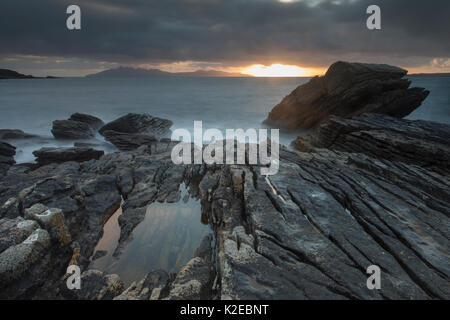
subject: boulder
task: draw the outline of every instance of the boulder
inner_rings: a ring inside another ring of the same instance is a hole
[[[72,114],[68,120],[81,122],[85,123],[89,125],[93,128],[97,130],[103,126],[104,122],[100,119],[94,116],[86,114],[78,113],[74,113],[76,114]]]
[[[167,135],[170,131],[170,127],[173,125],[172,121],[165,119],[154,117],[148,114],[138,114],[130,113],[113,121],[103,126],[99,131],[103,136],[106,131],[114,131],[122,133],[137,134],[143,134],[160,137]]]
[[[12,139],[25,139],[34,138],[38,136],[36,135],[26,133],[21,130],[15,129],[0,129],[0,139],[7,139],[5,140]]]
[[[403,77],[407,74],[406,70],[397,67],[381,64],[352,63],[339,61],[330,66],[327,72],[324,76],[312,78],[309,82],[296,88],[293,92],[286,97],[276,106],[272,110],[264,123],[273,126],[288,130],[306,129],[315,127],[324,122],[332,115],[348,118],[368,112],[385,114],[397,118],[403,118],[416,109],[428,95],[429,91],[422,88],[409,88],[411,82]]]
[[[28,219],[37,221],[44,229],[48,230],[52,240],[57,241],[61,247],[65,246],[71,243],[72,239],[69,231],[65,223],[64,215],[61,209],[55,208],[49,208],[46,206],[39,203],[32,206],[31,208],[25,209],[24,214],[25,218]]]
[[[134,150],[138,148],[143,145],[151,146],[153,144],[158,140],[155,136],[145,134],[129,133],[125,133],[109,130],[102,133],[106,140],[107,140],[116,146],[119,150],[123,151],[127,151]]]
[[[82,162],[94,159],[99,159],[103,154],[104,156],[104,151],[96,150],[92,148],[84,147],[79,148],[75,147],[45,147],[40,149],[33,152],[33,153],[37,158],[37,162],[39,165],[43,165],[51,163],[60,163],[70,161]]]
[[[43,256],[46,250],[50,245],[50,237],[47,231],[39,228],[33,231],[33,233],[22,242],[16,245],[12,246],[5,250],[0,255],[0,280],[1,286],[6,285],[14,280],[18,279],[22,274]]]
[[[36,221],[29,220],[25,220],[21,217],[17,217],[13,219],[3,218],[5,219],[0,219],[0,253],[4,251],[8,248],[12,246],[16,245],[22,242],[32,234],[39,226]]]
[[[56,139],[89,139],[95,137],[95,131],[93,127],[87,123],[78,121],[68,120],[54,120],[53,123],[53,127],[51,131]]]

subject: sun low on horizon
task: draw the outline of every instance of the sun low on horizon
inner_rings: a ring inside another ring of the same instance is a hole
[[[277,63],[267,66],[260,64],[255,64],[245,68],[240,73],[256,77],[307,77],[315,75],[322,72],[317,70],[307,68],[303,68],[298,66],[292,65],[285,65]]]

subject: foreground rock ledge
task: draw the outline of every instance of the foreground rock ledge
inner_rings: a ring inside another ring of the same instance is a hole
[[[325,76],[315,77],[305,84],[298,87],[273,108],[265,122],[266,124],[289,130],[306,129],[314,127],[326,121],[330,115],[334,115],[347,118],[369,112],[383,114],[399,118],[403,118],[419,107],[424,99],[428,96],[429,92],[421,88],[409,88],[411,81],[402,78],[407,74],[406,70],[397,67],[381,64],[352,63],[339,61],[330,66]]]
[[[25,166],[13,165],[0,180],[0,238],[9,242],[0,242],[0,255],[8,258],[5,270],[16,277],[0,276],[8,279],[8,285],[0,281],[0,298],[74,298],[66,293],[64,275],[69,264],[78,264],[82,269],[85,279],[95,279],[88,286],[93,289],[75,298],[82,299],[167,299],[193,298],[216,299],[450,299],[449,231],[450,227],[450,184],[447,173],[404,162],[399,159],[388,160],[361,153],[322,149],[309,153],[280,149],[280,173],[269,177],[261,176],[258,166],[238,166],[174,165],[169,157],[173,143],[156,142],[150,147],[141,147],[136,150],[105,155],[98,160],[47,165],[33,170]],[[125,244],[133,229],[144,219],[147,204],[176,198],[184,181],[190,194],[201,199],[203,220],[209,222],[215,237],[214,241],[206,239],[184,268],[175,277],[157,269],[127,288],[122,288],[120,280],[116,276],[85,270],[101,236],[103,225],[119,207],[123,197],[120,241]],[[64,223],[72,239],[72,244],[63,244],[56,238],[43,242],[45,249],[28,258],[27,251],[16,257],[12,245],[28,250],[27,237],[34,232],[57,235],[38,221],[23,222],[24,211],[39,203],[64,214]],[[366,267],[376,264],[382,269],[382,290],[368,290]]]
[[[366,154],[372,157],[382,159],[418,165],[427,169],[441,172],[446,175],[450,173],[450,126],[443,124],[428,121],[416,120],[403,120],[376,114],[365,114],[351,119],[344,119],[339,117],[331,116],[329,121],[324,124],[311,134],[300,136],[291,144],[300,151],[313,152],[325,149]]]
[[[53,163],[61,163],[69,161],[73,161],[82,162],[87,161],[93,159],[98,159],[105,153],[101,150],[96,150],[92,148],[88,147],[45,147],[40,149],[33,152],[34,155],[36,156],[38,165],[43,165]]]

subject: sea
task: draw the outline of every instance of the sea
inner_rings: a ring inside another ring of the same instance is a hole
[[[174,124],[172,129],[183,128],[193,133],[194,121],[199,120],[203,121],[203,129],[216,128],[221,130],[232,129],[266,128],[262,123],[272,108],[299,85],[307,82],[311,78],[192,78],[163,77],[159,78],[70,78],[48,79],[0,80],[0,129],[20,129],[28,133],[37,134],[43,138],[26,141],[18,141],[14,144],[17,148],[16,161],[19,163],[35,161],[32,151],[45,146],[73,146],[73,141],[62,141],[54,140],[51,133],[52,121],[66,119],[76,112],[91,114],[100,118],[106,123],[128,113],[144,113],[172,120]],[[421,106],[406,118],[411,119],[419,119],[450,123],[450,77],[411,77],[412,85],[428,89],[431,93]],[[287,146],[301,133],[280,133],[280,143]],[[98,147],[108,152],[115,151],[114,147],[104,144]],[[100,135],[95,139],[104,142]]]

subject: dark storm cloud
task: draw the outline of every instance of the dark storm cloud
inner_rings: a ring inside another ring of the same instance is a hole
[[[13,0],[2,0],[0,6],[1,21],[0,28],[0,57],[11,57],[22,55],[30,55],[84,59],[96,61],[128,63],[155,63],[177,61],[207,61],[221,62],[227,65],[241,65],[247,63],[271,63],[276,62],[324,66],[337,59],[357,59],[364,56],[371,61],[386,57],[402,59],[406,64],[419,65],[428,59],[450,56],[450,44],[448,31],[450,27],[450,0],[423,1],[419,0],[385,0],[297,1],[289,4],[271,0],[101,0]],[[78,4],[82,10],[82,31],[68,31],[65,26],[66,8],[69,4]],[[366,9],[369,4],[378,4],[382,10],[382,31],[370,31],[365,27]]]

